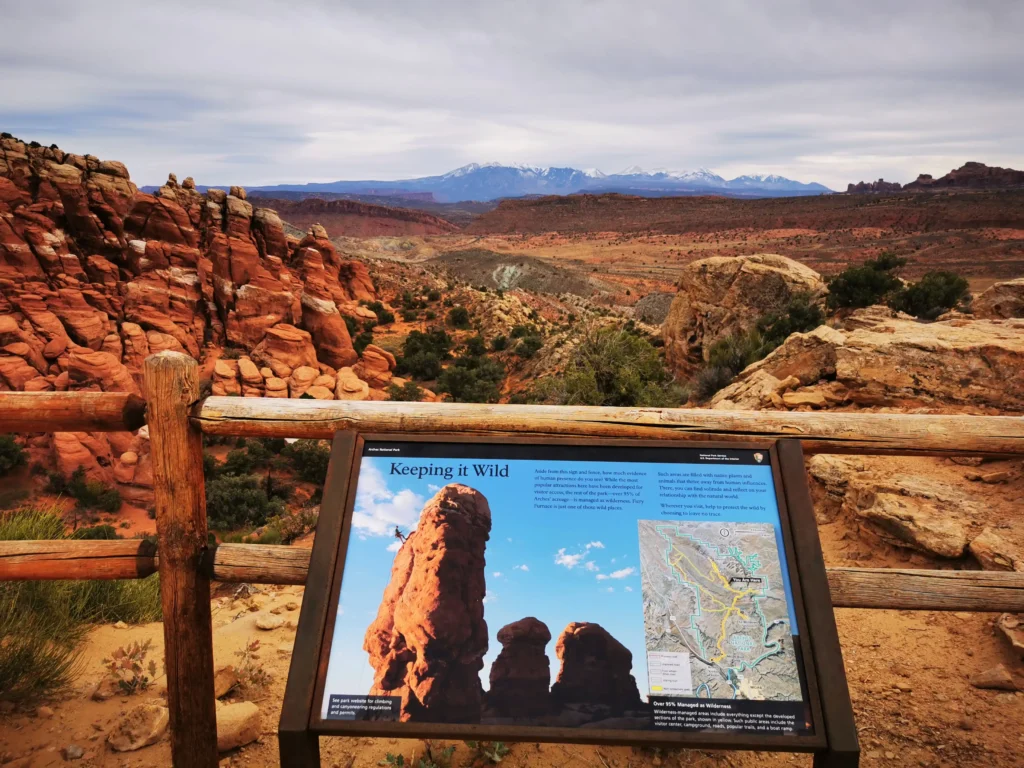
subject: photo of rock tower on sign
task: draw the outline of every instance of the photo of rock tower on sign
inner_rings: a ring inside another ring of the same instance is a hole
[[[492,525],[491,511],[484,494],[466,485],[455,483],[443,486],[422,510],[417,527],[399,547],[377,616],[366,632],[364,645],[375,673],[369,696],[399,697],[398,716],[401,721],[468,723],[489,722],[526,722],[556,726],[596,722],[609,717],[633,716],[641,728],[649,721],[631,670],[633,654],[598,624],[577,621],[568,625],[556,642],[556,657],[562,663],[553,686],[545,647],[552,637],[547,625],[531,615],[502,627],[495,635],[502,648],[490,670],[488,691],[484,691],[480,675],[488,645],[488,629],[485,619],[485,551]]]

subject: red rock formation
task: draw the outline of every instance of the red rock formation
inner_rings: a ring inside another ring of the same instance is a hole
[[[866,182],[862,181],[855,184],[852,183],[848,184],[847,193],[852,194],[881,193],[897,192],[903,188],[899,182],[887,182],[880,178],[876,181],[872,182]]]
[[[285,236],[282,222],[274,210],[254,208],[241,187],[198,193],[191,178],[179,185],[174,175],[152,194],[139,193],[122,164],[24,143],[5,134],[0,139],[0,390],[34,391],[80,389],[141,392],[143,359],[166,348],[199,357],[227,343],[245,348],[269,372],[257,380],[249,366],[220,366],[215,376],[218,392],[286,397],[293,369],[307,365],[316,377],[329,372],[332,378],[306,387],[319,397],[336,396],[336,370],[359,362],[338,305],[354,316],[373,315],[355,302],[377,298],[365,265],[340,257],[322,227],[314,227],[301,248]],[[145,486],[149,470],[146,439],[130,448],[136,459],[86,462],[105,479]],[[69,455],[58,463],[68,465],[85,456],[69,438],[56,441]],[[368,384],[346,378],[345,397],[370,397]],[[365,368],[379,386],[388,373],[372,355]]]
[[[944,176],[937,179],[928,174],[921,174],[915,181],[905,185],[903,190],[918,191],[960,189],[976,189],[981,190],[1008,189],[1024,187],[1024,171],[997,167],[991,167],[979,162],[967,162],[961,168],[952,170]]]
[[[550,663],[544,648],[551,638],[550,631],[544,623],[531,616],[504,626],[497,634],[497,639],[504,646],[490,669],[490,686],[487,698],[488,706],[501,716],[520,717],[532,717],[546,714],[549,710]]]
[[[480,721],[483,691],[479,675],[488,644],[483,602],[485,594],[484,553],[491,526],[491,514],[486,498],[476,490],[461,484],[450,484],[441,489],[424,507],[418,526],[398,551],[376,619],[367,630],[363,644],[375,672],[371,695],[400,696],[402,721],[472,723]]]
[[[632,653],[597,623],[573,622],[568,625],[556,642],[556,655],[561,664],[557,678],[551,689],[552,700],[557,705],[572,703],[604,704],[615,713],[641,708],[642,704],[635,679],[631,673]]]

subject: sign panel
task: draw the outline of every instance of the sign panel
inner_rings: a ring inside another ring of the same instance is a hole
[[[501,733],[511,739],[598,735],[661,734],[666,741],[718,734],[744,743],[811,748],[825,743],[790,527],[775,449],[770,445],[736,448],[699,443],[650,445],[459,442],[367,439],[360,441],[328,604],[310,725],[320,733]]]

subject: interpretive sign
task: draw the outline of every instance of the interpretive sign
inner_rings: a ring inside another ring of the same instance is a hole
[[[307,721],[289,730],[282,714],[282,751],[288,730],[319,734],[481,738],[829,751],[832,726],[818,681],[822,665],[830,678],[843,668],[812,636],[805,593],[823,596],[835,654],[834,623],[800,459],[801,504],[790,503],[776,445],[726,445],[703,442],[507,441],[349,435],[337,441],[314,550],[286,702],[302,703]],[[850,707],[844,678],[838,693]],[[812,529],[794,537],[795,523]]]

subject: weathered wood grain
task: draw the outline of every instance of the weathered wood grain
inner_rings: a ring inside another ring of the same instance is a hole
[[[828,577],[834,606],[845,608],[872,608],[953,611],[1000,612],[1019,612],[1024,610],[1024,573],[1014,572],[845,568],[829,568]]]
[[[45,541],[0,541],[0,581],[97,579],[102,580],[142,578],[157,572],[156,544],[145,540],[88,541]]]
[[[311,549],[276,545],[220,544],[214,553],[212,576],[216,581],[262,584],[300,585],[305,584],[310,561]]]
[[[914,455],[1024,455],[1024,417],[882,413],[745,411],[567,406],[504,405],[370,401],[330,401],[225,397],[209,397],[192,409],[193,421],[207,434],[328,438],[341,429],[352,429],[368,433],[433,432],[467,435],[550,435],[689,440],[744,441],[790,437],[800,439],[806,453],[836,453]]]
[[[67,431],[100,432],[137,430],[146,423],[146,401],[137,395],[128,393],[82,392],[1,392],[0,397],[0,431],[21,433]]]
[[[150,396],[149,424],[160,560],[159,567],[164,626],[165,658],[172,758],[174,765],[183,768],[215,768],[218,764],[213,668],[213,651],[209,577],[200,566],[207,544],[207,528],[201,433],[189,424],[188,411],[199,398],[198,365],[192,357],[167,350],[147,358],[144,363],[146,389]]]

